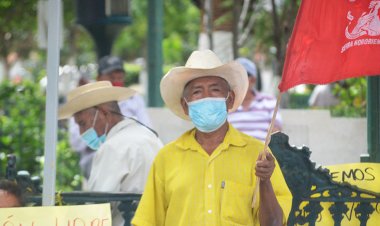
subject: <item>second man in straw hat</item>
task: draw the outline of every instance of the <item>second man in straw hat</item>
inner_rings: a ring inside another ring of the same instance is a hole
[[[138,122],[130,118],[126,118],[122,115],[117,101],[127,99],[135,93],[132,89],[121,87],[113,87],[111,83],[107,81],[99,81],[101,82],[90,83],[75,89],[68,94],[67,101],[59,110],[59,119],[69,118],[73,115],[77,124],[79,125],[81,137],[86,142],[88,146],[96,151],[92,165],[88,186],[93,191],[111,192],[142,193],[149,170],[158,150],[162,147],[162,143],[155,132]],[[113,218],[112,220],[113,226],[120,226],[125,223],[117,208],[113,208],[112,212]]]

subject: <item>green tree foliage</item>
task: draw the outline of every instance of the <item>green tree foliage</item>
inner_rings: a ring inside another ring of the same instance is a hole
[[[1,17],[0,22],[0,41],[3,45],[0,45],[0,51],[2,56],[6,56],[9,51],[17,47],[17,50],[22,53],[24,49],[27,52],[32,44],[33,36],[32,32],[24,32],[27,31],[35,31],[36,27],[37,4],[37,0],[21,0],[17,1],[11,0],[0,0],[0,13]]]
[[[284,63],[286,47],[292,31],[299,6],[301,1],[299,0],[287,0],[277,1],[273,0],[269,1],[265,0],[253,0],[253,8],[256,19],[254,25],[252,38],[247,41],[240,51],[242,54],[246,53],[250,50],[256,52],[262,53],[267,57],[268,61],[265,63],[274,63],[276,67],[275,75],[281,75],[282,68]]]
[[[197,47],[197,42],[200,29],[200,11],[194,6],[190,0],[183,1],[175,0],[163,0],[164,8],[163,29],[163,46],[164,64],[183,63],[191,52]],[[147,50],[147,35],[148,1],[131,1],[133,23],[125,28],[120,34],[113,47],[113,54],[120,56],[124,59],[131,60],[141,57],[145,57]]]
[[[21,0],[17,1],[11,0],[0,0],[0,42],[3,43],[0,47],[0,57],[3,61],[11,51],[17,51],[23,60],[28,57],[31,52],[35,52],[42,57],[38,59],[44,63],[46,60],[46,49],[38,49],[35,39],[37,32],[37,0]],[[164,30],[164,63],[182,63],[190,53],[196,48],[200,25],[200,16],[199,11],[190,0],[183,1],[175,0],[163,0],[164,8],[164,16],[163,20]],[[69,0],[62,0],[64,24],[63,36],[64,44],[60,54],[60,58],[61,64],[71,63],[75,63],[79,65],[97,62],[94,42],[88,32],[81,26],[76,23],[76,18],[75,1]],[[132,24],[125,27],[114,44],[112,53],[130,61],[140,57],[146,57],[147,48],[147,33],[148,1],[131,1]]]
[[[365,77],[360,78],[354,78],[345,80],[335,84],[333,91],[334,95],[336,95],[339,99],[340,103],[332,108],[331,112],[333,116],[356,117],[366,117],[366,103],[367,81]]]
[[[0,170],[0,176],[4,176],[7,154],[12,154],[16,155],[17,161],[17,170],[26,170],[33,176],[42,176],[44,148],[45,124],[45,97],[38,84],[26,81],[20,84],[15,84],[5,81],[0,84],[0,160],[2,168]],[[57,189],[71,190],[78,187],[80,180],[77,154],[70,150],[68,142],[67,134],[64,128],[60,127],[58,135],[59,138],[57,146]]]
[[[39,49],[36,42],[37,30],[37,16],[38,12],[37,7],[38,0],[0,0],[0,44],[0,59],[7,64],[6,58],[9,53],[13,51],[17,52],[22,59],[30,58],[30,53],[37,53],[38,64],[46,62],[46,49]],[[63,20],[64,29],[61,31],[63,37],[64,43],[60,53],[60,59],[63,65],[68,62],[73,63],[85,64],[96,61],[95,47],[93,41],[87,32],[80,26],[76,24],[75,1],[71,0],[61,0],[62,4]],[[8,71],[9,65],[5,64],[5,71]]]
[[[34,37],[33,35],[36,29],[36,20],[37,22],[36,16],[37,0],[20,0],[16,1],[12,0],[0,0],[0,16],[1,14],[0,23],[0,60],[5,60],[8,54],[12,51],[16,51],[22,56],[27,56],[34,45]],[[8,69],[9,67],[6,63],[4,68]]]

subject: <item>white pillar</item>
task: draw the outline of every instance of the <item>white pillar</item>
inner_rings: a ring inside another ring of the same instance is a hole
[[[45,135],[44,158],[45,156],[43,175],[44,175],[43,182],[43,191],[42,204],[45,206],[50,206],[55,204],[55,193],[56,171],[56,154],[57,132],[58,121],[57,123],[58,94],[59,59],[60,57],[59,50],[60,28],[61,0],[49,0],[49,9],[48,32],[47,64],[47,77],[46,102]]]

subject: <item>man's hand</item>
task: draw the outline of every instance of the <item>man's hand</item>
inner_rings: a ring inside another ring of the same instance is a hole
[[[282,225],[283,221],[283,212],[279,204],[273,189],[270,179],[274,171],[275,165],[275,158],[267,151],[265,151],[260,153],[256,162],[256,176],[260,177],[260,182],[259,186],[260,190],[259,195],[260,193],[260,203],[259,210],[260,208],[259,215],[260,225],[274,225],[278,226]]]
[[[258,176],[259,177],[261,181],[265,181],[269,180],[273,172],[275,167],[275,163],[274,158],[269,152],[265,151],[260,153],[257,161],[256,162],[256,166],[255,168],[256,172],[256,176]]]

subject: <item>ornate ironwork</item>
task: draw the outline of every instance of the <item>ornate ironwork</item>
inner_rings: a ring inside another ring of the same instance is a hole
[[[333,181],[329,173],[329,170],[321,167],[316,167],[316,164],[310,160],[310,151],[308,147],[297,148],[289,145],[289,139],[287,135],[279,132],[272,135],[269,146],[276,158],[284,175],[287,184],[293,196],[292,207],[288,221],[288,225],[303,225],[307,223],[310,225],[315,225],[323,209],[320,203],[327,202],[332,203],[329,209],[329,211],[334,221],[335,226],[340,225],[343,219],[349,211],[354,211],[354,216],[361,222],[360,225],[365,225],[373,212],[374,208],[371,203],[380,204],[380,194],[362,189],[347,183],[338,183]]]

